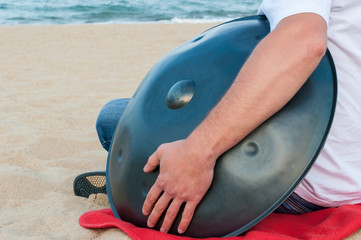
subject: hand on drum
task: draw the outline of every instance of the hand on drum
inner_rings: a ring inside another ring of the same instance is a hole
[[[209,188],[212,182],[215,163],[216,159],[212,160],[203,155],[201,150],[191,145],[184,140],[180,140],[174,142],[162,144],[149,158],[147,163],[144,168],[144,172],[150,172],[154,170],[159,166],[160,172],[156,181],[150,190],[145,200],[143,207],[143,214],[149,215],[147,223],[148,227],[154,227],[157,223],[162,214],[166,211],[166,214],[160,230],[163,232],[168,232],[178,214],[183,203],[185,204],[178,230],[180,234],[184,233],[191,222],[195,209]]]

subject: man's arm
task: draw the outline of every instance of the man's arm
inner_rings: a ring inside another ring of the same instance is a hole
[[[160,231],[168,232],[182,204],[185,203],[181,221],[178,227],[178,232],[183,233],[187,228],[193,216],[194,210],[205,194],[212,182],[215,163],[218,157],[241,140],[254,129],[280,109],[293,97],[317,66],[326,50],[327,38],[327,25],[321,16],[311,13],[302,13],[285,18],[277,26],[274,31],[264,38],[254,50],[240,71],[233,84],[221,100],[205,119],[186,139],[170,143],[162,144],[150,158],[144,168],[145,172],[153,171],[159,164],[160,170],[158,178],[146,197],[143,207],[143,213],[148,216],[148,227],[154,227],[163,212],[167,211]]]

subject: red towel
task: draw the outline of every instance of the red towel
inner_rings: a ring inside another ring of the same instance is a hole
[[[356,205],[346,205],[336,208],[330,208],[318,211],[300,215],[277,214],[273,213],[249,230],[241,236],[227,238],[233,240],[265,240],[270,239],[275,240],[294,240],[299,239],[336,240],[343,239],[361,228],[361,204]],[[158,231],[150,229],[137,227],[131,224],[115,218],[110,209],[92,211],[82,215],[79,220],[80,225],[87,228],[105,228],[118,227],[131,237],[134,240],[194,240],[194,238],[177,236],[169,234],[162,233]],[[207,238],[210,240],[222,239],[220,238]]]

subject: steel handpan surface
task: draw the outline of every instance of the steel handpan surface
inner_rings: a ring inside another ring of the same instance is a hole
[[[232,83],[241,67],[253,49],[269,32],[269,24],[266,18],[257,16],[235,20],[215,27],[184,43],[162,58],[149,72],[130,101],[117,127],[108,157],[107,168],[107,190],[110,203],[115,216],[138,226],[146,227],[147,217],[143,215],[141,209],[147,193],[157,178],[158,170],[146,175],[142,170],[149,156],[163,143],[186,138],[221,98]],[[192,222],[184,235],[195,237],[228,236],[236,235],[248,229],[273,211],[293,190],[302,179],[313,163],[323,145],[333,117],[336,97],[336,78],[331,57],[328,52],[317,68],[301,89],[288,104],[217,160],[214,177],[211,187],[196,209]],[[181,219],[179,215],[169,233],[177,234],[176,227]]]

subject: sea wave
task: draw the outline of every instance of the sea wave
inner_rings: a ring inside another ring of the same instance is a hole
[[[50,0],[25,0],[19,1],[3,0],[0,6],[0,25],[36,25],[59,24],[115,23],[146,23],[150,22],[173,23],[191,23],[214,22],[226,21],[235,18],[247,15],[255,14],[260,4],[261,0],[230,0],[226,1],[206,0],[123,0],[64,0],[60,1]]]

